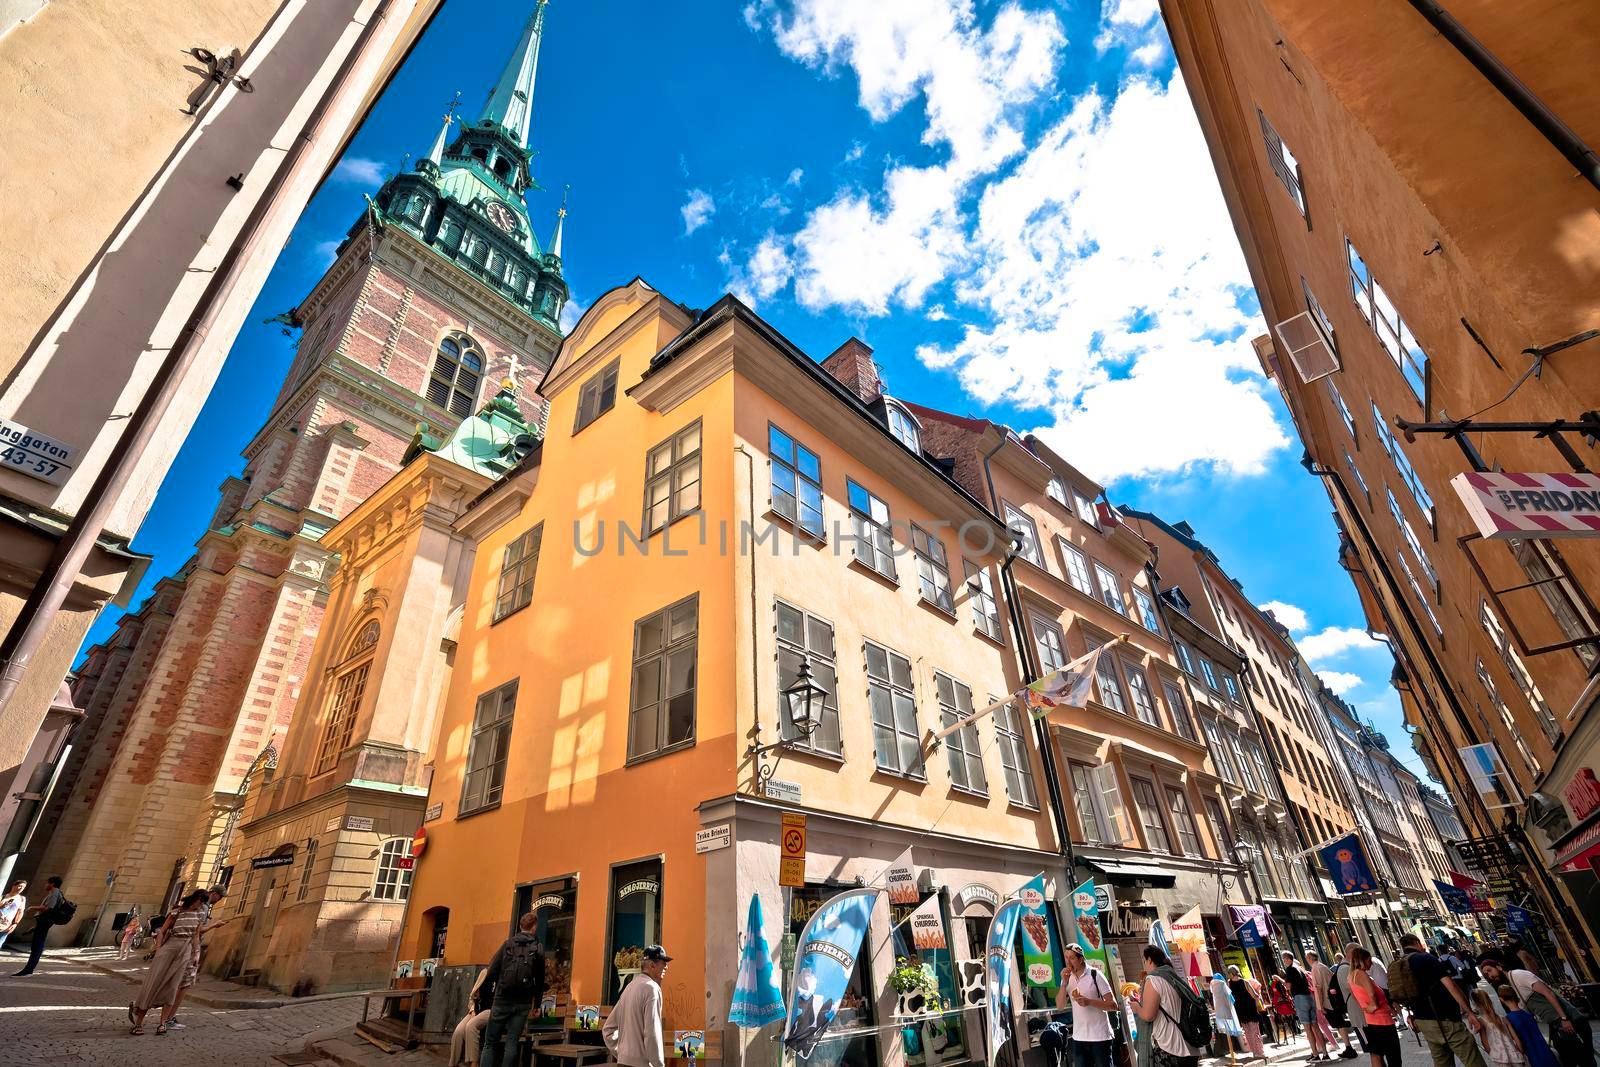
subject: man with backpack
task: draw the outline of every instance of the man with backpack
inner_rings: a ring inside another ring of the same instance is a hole
[[[1485,955],[1479,962],[1482,974],[1493,988],[1509,984],[1521,1000],[1524,1009],[1547,1026],[1549,1043],[1563,1067],[1596,1067],[1596,1058],[1592,1040],[1592,1029],[1583,1012],[1574,1004],[1561,996],[1534,972],[1523,968],[1509,966],[1499,955]]]
[[[76,904],[66,899],[62,892],[63,879],[59,876],[51,876],[46,881],[47,893],[41,902],[27,909],[26,914],[36,915],[29,958],[23,969],[15,973],[13,977],[25,977],[33,974],[43,954],[50,929],[54,926],[69,922],[75,913]]]
[[[530,911],[520,917],[517,931],[496,950],[487,969],[484,988],[494,988],[489,1020],[484,1031],[479,1067],[496,1067],[497,1062],[512,1067],[519,1065],[518,1043],[533,1005],[541,1002],[545,990],[546,971],[543,947],[533,933],[537,923],[536,913]]]
[[[1388,973],[1388,994],[1393,1003],[1402,1004],[1410,1010],[1412,1026],[1427,1045],[1435,1067],[1451,1067],[1457,1057],[1465,1067],[1487,1067],[1474,1035],[1482,1030],[1484,1024],[1472,1011],[1465,995],[1453,978],[1451,965],[1427,951],[1420,938],[1411,933],[1400,937],[1401,955],[1393,961]]]
[[[1346,1000],[1337,983],[1335,971],[1321,961],[1318,952],[1308,951],[1305,956],[1310,965],[1310,979],[1321,1020],[1328,1028],[1322,1035],[1326,1038],[1330,1032],[1335,1033],[1344,1041],[1345,1047],[1338,1057],[1345,1059],[1356,1058],[1358,1054],[1353,1047],[1353,1039],[1349,1022]]]

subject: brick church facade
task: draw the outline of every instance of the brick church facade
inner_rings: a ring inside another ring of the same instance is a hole
[[[547,248],[536,238],[522,197],[533,184],[528,146],[533,80],[546,0],[540,0],[482,117],[455,130],[447,117],[430,153],[412,171],[391,177],[350,231],[332,265],[293,314],[303,333],[271,415],[245,448],[245,472],[223,483],[220,503],[186,567],[161,583],[139,611],[125,616],[113,638],[88,652],[74,694],[87,713],[77,749],[20,872],[61,875],[87,904],[113,874],[103,909],[85,905],[51,940],[68,944],[102,909],[105,918],[93,941],[109,942],[113,917],[137,903],[146,916],[159,912],[184,889],[228,880],[227,854],[249,784],[274,758],[301,696],[337,560],[322,542],[325,533],[397,473],[418,436],[442,439],[499,392],[507,392],[530,427],[543,427],[544,405],[534,390],[560,342],[558,319],[568,293],[561,271],[561,218]]]

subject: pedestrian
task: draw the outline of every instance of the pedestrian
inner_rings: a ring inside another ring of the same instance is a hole
[[[1454,981],[1447,963],[1426,951],[1421,939],[1414,934],[1404,934],[1400,940],[1402,954],[1390,969],[1389,986],[1392,999],[1405,1003],[1411,1013],[1412,1025],[1429,1049],[1435,1067],[1451,1067],[1456,1057],[1467,1067],[1487,1067],[1473,1036],[1485,1025],[1472,1012],[1465,995]]]
[[[1527,1060],[1513,1026],[1495,1008],[1493,1002],[1499,998],[1475,987],[1470,995],[1476,1012],[1485,1024],[1479,1036],[1483,1052],[1493,1067],[1527,1067]]]
[[[191,937],[192,954],[182,982],[179,987],[167,1026],[168,1030],[180,1030],[186,1028],[186,1024],[178,1021],[176,1017],[188,990],[197,980],[204,947],[203,938],[211,930],[233,920],[212,920],[212,912],[225,896],[225,891],[219,887],[215,887],[206,892],[206,900],[200,907],[201,925]]]
[[[1308,1036],[1312,1053],[1308,1058],[1308,1062],[1324,1061],[1332,1058],[1327,1054],[1329,1047],[1317,1018],[1318,1005],[1313,990],[1309,974],[1294,958],[1292,953],[1286,951],[1281,954],[1285,978],[1293,1000],[1295,1017],[1304,1027]]]
[[[1337,983],[1335,971],[1322,963],[1318,952],[1310,951],[1305,956],[1310,965],[1310,976],[1318,1009],[1318,1017],[1323,1035],[1330,1049],[1336,1044],[1335,1033],[1344,1041],[1345,1047],[1339,1055],[1342,1059],[1356,1058],[1358,1054],[1353,1047],[1353,1041],[1345,998]]]
[[[487,987],[488,971],[486,967],[478,976],[469,994],[467,1013],[452,1032],[448,1067],[459,1067],[463,1064],[476,1066],[480,1057],[480,1037],[490,1017],[488,1005],[492,1000],[493,991],[492,986]]]
[[[621,1067],[666,1067],[661,1027],[662,997],[660,984],[672,959],[660,945],[649,945],[643,951],[641,973],[624,988],[602,1028],[603,1041]]]
[[[1334,967],[1334,986],[1343,997],[1346,1005],[1347,1016],[1353,1024],[1353,1028],[1361,1037],[1364,1047],[1367,1046],[1364,1021],[1364,1011],[1354,1000],[1352,990],[1352,979],[1355,972],[1354,951],[1363,947],[1355,942],[1349,942],[1338,956],[1340,963]],[[1365,957],[1371,961],[1371,955],[1368,951]]]
[[[1117,1008],[1117,1001],[1109,981],[1097,970],[1088,966],[1082,949],[1076,942],[1064,945],[1066,966],[1064,970],[1065,982],[1058,994],[1057,1005],[1064,1006],[1061,999],[1069,999],[1072,1010],[1071,1046],[1073,1067],[1111,1067],[1113,1038],[1109,1012]]]
[[[1509,985],[1501,985],[1498,994],[1506,1009],[1506,1022],[1514,1031],[1530,1067],[1557,1067],[1559,1060],[1539,1029],[1537,1018],[1526,1009],[1515,988]]]
[[[1562,1067],[1596,1067],[1596,1059],[1592,1043],[1592,1029],[1583,1012],[1575,1005],[1560,996],[1535,972],[1520,967],[1508,969],[1503,958],[1486,954],[1479,962],[1479,969],[1485,979],[1498,988],[1510,984],[1525,1012],[1548,1027],[1548,1044],[1554,1049]]]
[[[1375,961],[1370,952],[1360,945],[1352,944],[1347,949],[1350,998],[1361,1011],[1363,1022],[1363,1042],[1369,1054],[1372,1067],[1402,1067],[1402,1057],[1394,1012],[1384,987],[1378,984],[1372,973]]]
[[[1291,992],[1287,983],[1282,976],[1274,975],[1269,980],[1269,989],[1272,1007],[1276,1020],[1277,1037],[1276,1044],[1284,1044],[1286,1036],[1298,1036],[1298,1022]]]
[[[535,911],[528,911],[520,917],[517,931],[498,948],[491,959],[485,980],[493,989],[490,1016],[484,1028],[483,1046],[479,1062],[482,1067],[493,1067],[498,1060],[508,1067],[519,1067],[518,1043],[533,1005],[542,999],[546,978],[546,963],[542,944],[533,934],[537,920]]]
[[[63,879],[59,876],[52,876],[46,879],[47,893],[41,902],[26,909],[25,914],[35,915],[29,959],[21,971],[15,972],[14,977],[25,977],[33,974],[43,954],[50,929],[54,926],[70,920],[76,907],[66,900],[62,891]]]
[[[1204,1003],[1175,971],[1168,956],[1158,946],[1148,945],[1143,949],[1144,981],[1140,996],[1138,1015],[1141,1021],[1150,1024],[1152,1067],[1197,1067],[1203,1047],[1191,1044],[1178,1020],[1184,1016],[1186,1007],[1193,1008],[1196,1003],[1204,1011]],[[1139,1026],[1141,1033],[1147,1028]]]
[[[2,948],[9,936],[20,924],[27,909],[25,893],[28,883],[22,879],[12,884],[9,894],[0,900],[0,948]]]
[[[1254,1057],[1265,1060],[1267,1056],[1261,1030],[1261,1023],[1266,1013],[1256,988],[1244,979],[1240,967],[1231,964],[1228,968],[1228,987],[1233,999],[1236,1015],[1248,1049]]]
[[[141,907],[137,904],[133,904],[126,917],[118,938],[118,948],[117,957],[119,961],[126,960],[132,951],[133,945],[139,934],[141,923]]]
[[[137,997],[129,1006],[130,1034],[137,1037],[144,1034],[143,1022],[148,1012],[156,1006],[162,1006],[161,1017],[155,1032],[160,1037],[168,1032],[168,1024],[176,1010],[179,992],[188,968],[193,949],[191,941],[203,925],[201,909],[207,898],[205,890],[195,890],[183,899],[179,908],[169,916],[159,935],[155,957]]]

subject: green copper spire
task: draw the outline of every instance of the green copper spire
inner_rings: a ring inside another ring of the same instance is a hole
[[[528,148],[533,94],[545,12],[548,0],[535,0],[534,10],[513,53],[489,98],[480,121],[497,123],[508,131],[522,148]]]

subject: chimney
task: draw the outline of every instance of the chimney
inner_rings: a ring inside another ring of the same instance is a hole
[[[872,358],[872,349],[853,335],[833,353],[821,363],[822,368],[867,405],[875,404],[881,397],[883,390],[878,368]]]

